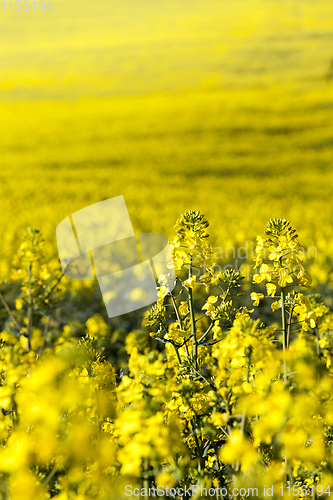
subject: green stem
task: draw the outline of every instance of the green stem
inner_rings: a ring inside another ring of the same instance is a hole
[[[61,280],[64,276],[64,273],[61,273],[59,277],[57,278],[56,283],[55,283],[47,294],[44,298],[44,302],[48,299],[59,284]]]
[[[188,295],[189,293],[189,307],[191,322],[192,344],[193,350],[192,352],[193,356],[194,368],[197,369],[197,345],[196,330],[196,326],[194,314],[193,301],[193,296],[192,289],[189,285]],[[190,279],[192,276],[192,256],[190,256],[189,277]]]
[[[284,290],[285,289],[281,288],[281,309],[282,319],[283,349],[284,371],[284,383],[286,386],[287,382],[287,372],[286,359],[287,337],[286,321],[285,308],[285,297]],[[285,445],[285,461],[284,459],[285,465],[286,475],[287,475],[289,471],[289,477],[292,482],[293,479],[292,472],[290,469],[290,465],[288,464],[287,449]]]
[[[144,458],[144,465],[143,463],[144,469],[143,486],[145,489],[147,493],[147,495],[145,495],[145,499],[148,500],[149,500],[148,492],[150,485],[149,476],[148,478],[149,465],[148,458]]]
[[[42,483],[44,486],[47,485],[52,478],[56,473],[58,471],[59,467],[56,463],[53,468],[46,478],[42,481]]]
[[[170,292],[170,294],[173,305],[178,322],[180,330],[182,330],[182,323],[177,306],[176,302],[172,294],[172,292]]]
[[[249,351],[246,356],[246,371],[245,380],[248,384],[249,381],[250,365],[251,351]],[[246,418],[246,413],[247,412],[243,411],[241,419],[240,432],[241,439],[244,435]],[[240,468],[240,462],[241,461],[237,460],[235,467],[236,472],[238,472]]]
[[[249,354],[246,359],[247,359],[246,370],[245,380],[248,384],[249,381],[250,365],[250,359],[251,355]],[[246,417],[245,411],[243,411],[240,430],[242,436],[244,433]]]
[[[173,296],[172,291],[170,294],[173,305],[178,322],[180,330],[182,330],[182,322],[179,313],[178,309],[177,304]],[[189,357],[189,353],[187,344],[185,341],[184,344],[185,350],[187,357]],[[177,352],[178,356],[177,357],[179,356],[178,350]]]
[[[290,340],[291,328],[292,322],[292,318],[294,310],[295,305],[293,305],[290,312],[288,323],[287,331],[286,348],[289,349]]]
[[[316,326],[315,330],[316,338],[316,346],[317,354],[319,357],[320,353],[320,349],[319,338],[318,329]]]
[[[181,359],[177,348],[175,344],[173,344],[174,348],[177,358],[179,365],[181,365]]]
[[[21,335],[24,335],[22,328],[18,322],[10,308],[7,303],[2,294],[0,292],[0,299],[8,313],[12,320],[15,325],[19,331]]]
[[[286,358],[287,338],[286,320],[285,305],[285,296],[283,288],[281,288],[281,305],[282,323],[283,343],[283,349],[284,369],[284,382],[286,385],[287,381],[287,373]]]
[[[41,345],[38,355],[39,353],[39,357],[41,356],[45,348],[47,334],[48,332],[51,318],[50,315],[47,318],[47,319],[44,330],[43,340],[42,347]]]
[[[33,316],[32,305],[32,292],[31,283],[29,283],[29,289],[28,312],[27,333],[26,331],[27,337],[27,348],[29,352],[31,349],[32,327]],[[32,274],[32,261],[30,261],[29,266],[28,272],[29,280],[31,280]]]
[[[213,327],[214,326],[214,322],[212,322],[209,326],[206,331],[199,340],[199,342],[202,342],[207,335],[209,334]]]
[[[201,374],[195,369],[193,369],[194,372],[198,374],[198,376],[202,378],[207,384],[208,385],[215,391],[217,391],[217,389],[213,383],[211,382]]]
[[[198,471],[203,470],[204,466],[205,459],[202,456],[203,452],[199,442],[198,437],[195,430],[195,425],[191,422],[195,422],[196,425],[198,425],[197,416],[196,416],[191,420],[189,421],[192,429],[193,434],[196,444],[197,451],[198,455]]]

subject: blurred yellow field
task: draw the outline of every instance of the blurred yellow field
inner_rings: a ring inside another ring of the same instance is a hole
[[[139,497],[234,499],[330,498],[333,481],[333,164],[333,0],[47,0],[5,0],[0,3],[0,235],[0,500],[106,500]],[[115,205],[102,204],[70,219],[69,215],[92,204],[122,195]],[[163,233],[173,240],[169,248],[165,237],[138,238],[142,263],[133,229],[138,233]],[[59,263],[55,228],[62,222],[58,235],[62,269]],[[103,231],[110,211],[110,221],[113,231]],[[94,275],[95,282],[75,279]],[[211,264],[223,258],[224,268]]]
[[[8,2],[0,15],[1,185],[1,234],[2,274],[6,273],[6,265],[22,229],[29,225],[42,229],[54,256],[56,254],[55,227],[65,216],[91,203],[123,194],[136,230],[163,232],[171,237],[174,220],[187,209],[201,210],[212,223],[214,243],[223,248],[252,241],[270,217],[285,217],[298,229],[304,245],[318,247],[318,258],[311,269],[320,281],[332,284],[330,260],[333,250],[332,214],[333,84],[331,72],[333,56],[333,4],[329,1],[208,1],[204,3],[196,1],[87,2],[55,0],[52,10],[10,12]]]

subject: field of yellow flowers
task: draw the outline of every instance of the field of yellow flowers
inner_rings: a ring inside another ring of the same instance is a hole
[[[124,195],[135,230],[163,232],[170,237],[173,221],[184,211],[195,208],[204,212],[211,222],[213,245],[224,248],[250,243],[270,217],[285,217],[298,227],[304,245],[318,248],[318,257],[311,271],[315,281],[332,285],[331,261],[332,251],[332,114],[333,96],[332,73],[332,30],[333,8],[331,0],[309,1],[290,0],[282,1],[247,0],[191,2],[173,0],[156,4],[148,0],[116,2],[100,1],[97,6],[91,2],[56,0],[53,12],[0,12],[0,53],[2,68],[0,76],[1,222],[1,274],[6,275],[21,233],[28,226],[42,228],[51,254],[56,255],[55,227],[64,217],[92,203],[119,195]]]
[[[172,260],[167,264],[177,272],[177,284],[171,292],[168,286],[169,274],[159,276],[159,300],[144,313],[142,328],[128,333],[123,341],[127,354],[112,364],[103,353],[105,338],[112,343],[115,335],[100,315],[87,320],[81,339],[71,324],[63,324],[58,313],[67,298],[61,269],[47,263],[43,240],[39,232],[30,228],[26,233],[13,261],[11,283],[3,284],[0,295],[4,328],[1,334],[0,365],[0,493],[3,500],[37,500],[55,497],[61,500],[106,500],[131,497],[218,498],[310,498],[330,498],[333,481],[333,374],[332,370],[333,314],[319,295],[309,291],[311,279],[305,268],[302,248],[295,230],[286,219],[269,219],[265,230],[256,240],[251,309],[235,302],[244,296],[241,273],[233,269],[216,270],[209,238],[209,222],[200,212],[188,211],[177,220],[172,245]],[[268,302],[271,313],[264,322],[252,314],[261,302]]]
[[[330,498],[333,491],[333,383],[332,360],[333,338],[333,165],[333,4],[331,0],[227,0],[180,0],[100,2],[53,0],[53,11],[27,1],[29,9],[18,11],[7,1],[0,4],[0,177],[1,181],[0,240],[0,500],[113,500],[134,497],[244,499]],[[109,320],[96,284],[65,279],[58,261],[56,227],[65,217],[86,206],[120,195],[124,196],[135,232],[161,232],[170,238],[178,283],[168,294],[168,274],[159,278],[160,298],[154,306]]]

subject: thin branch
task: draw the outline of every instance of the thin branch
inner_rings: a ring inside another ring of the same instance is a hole
[[[199,345],[208,346],[213,345],[222,341],[223,340],[225,339],[220,339],[215,341],[207,343],[201,343],[197,345]]]
[[[291,330],[292,318],[295,306],[295,304],[293,304],[291,310],[289,314],[288,326],[287,327],[287,341],[286,345],[287,349],[289,348],[290,336]]]
[[[15,325],[18,329],[21,335],[25,335],[25,333],[15,317],[13,313],[9,307],[6,301],[1,293],[0,294],[0,299],[4,306],[11,318]]]
[[[215,391],[217,391],[217,389],[213,383],[209,381],[199,372],[194,368],[193,367],[193,371],[199,375],[197,376],[199,376]]]
[[[172,292],[170,292],[170,294],[173,305],[175,311],[179,326],[180,330],[182,330],[182,323],[177,306],[177,305],[174,298],[172,294]]]
[[[39,358],[41,356],[45,348],[47,334],[48,332],[51,318],[50,315],[47,317],[47,321],[45,325],[43,337],[43,342],[38,354],[39,354]]]
[[[206,317],[205,313],[204,315],[196,319],[195,318],[195,322],[197,322]]]
[[[176,314],[180,330],[182,330],[182,321],[180,317],[176,302],[173,296],[172,292],[170,292],[170,294],[175,312]],[[190,357],[187,344],[184,341],[183,345],[185,348],[186,353],[187,357]]]
[[[59,465],[55,464],[53,468],[46,478],[42,481],[42,483],[44,486],[47,485],[52,478],[58,470],[59,469]]]
[[[209,326],[205,333],[202,336],[198,341],[198,343],[202,342],[202,341],[210,332],[214,324],[214,322],[212,322]]]

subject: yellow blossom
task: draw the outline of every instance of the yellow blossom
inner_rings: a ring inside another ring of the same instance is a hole
[[[279,276],[278,283],[280,287],[286,287],[287,285],[288,284],[293,283],[293,279],[292,276],[289,275],[287,270],[285,268],[281,268],[279,271]]]
[[[251,295],[251,300],[255,301],[253,303],[254,306],[258,306],[261,299],[262,300],[264,297],[265,296],[261,293],[252,292]]]
[[[276,285],[273,283],[268,283],[266,284],[267,294],[273,297],[275,296],[276,290]]]
[[[179,307],[179,313],[183,316],[187,315],[189,312],[188,303],[186,301],[182,301]]]
[[[273,311],[277,310],[282,307],[282,303],[280,298],[279,300],[272,303],[271,306],[271,307]]]

